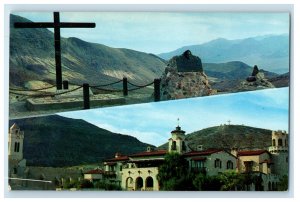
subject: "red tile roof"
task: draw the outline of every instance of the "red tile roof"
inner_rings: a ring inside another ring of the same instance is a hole
[[[203,156],[210,155],[214,153],[216,153],[224,150],[216,149],[207,149],[209,150],[199,151],[193,151],[183,154],[185,156]]]
[[[265,159],[265,160],[260,162],[260,164],[265,163],[269,164],[273,164],[271,160],[269,159]]]
[[[104,165],[110,165],[108,166],[116,165],[116,162],[104,162]]]
[[[102,174],[105,172],[103,170],[99,169],[96,169],[92,170],[85,172],[85,174]]]
[[[118,156],[120,157],[105,160],[105,162],[112,162],[121,161],[125,161],[129,160],[128,156]]]
[[[147,151],[134,154],[130,155],[130,157],[137,157],[152,156],[156,156],[165,155],[167,152],[167,150],[155,150],[153,151]]]
[[[206,157],[196,157],[191,159],[194,161],[202,161],[206,160]]]
[[[240,156],[251,156],[260,155],[264,153],[270,153],[266,150],[250,150],[248,151],[239,151],[237,155]]]

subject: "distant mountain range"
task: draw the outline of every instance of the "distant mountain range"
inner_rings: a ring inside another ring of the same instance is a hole
[[[131,136],[114,133],[98,127],[80,119],[73,119],[55,115],[48,116],[11,120],[9,122],[9,127],[15,122],[24,132],[24,157],[27,161],[28,165],[37,166],[47,166],[56,167],[71,166],[85,164],[100,163],[103,159],[112,158],[117,151],[123,154],[130,154],[146,150],[146,148],[149,144],[144,143]]]
[[[176,55],[182,54],[185,50],[189,50],[195,55],[199,56],[204,63],[224,63],[232,61],[240,61],[247,64],[251,66],[258,65],[259,68],[262,69],[280,74],[285,73],[289,71],[289,35],[269,35],[264,37],[253,37],[244,39],[234,40],[229,40],[222,38],[220,38],[198,45],[185,46],[170,52],[158,54],[158,56],[166,60],[167,60]]]
[[[114,81],[125,76],[132,80],[143,83],[150,81],[161,76],[166,64],[163,60],[155,55],[122,48],[113,48],[99,44],[86,42],[77,38],[61,38],[62,60],[63,78],[75,82],[82,83],[86,81],[92,84],[106,83],[110,81]],[[24,86],[29,80],[42,80],[49,83],[54,83],[55,79],[55,68],[54,37],[52,32],[47,29],[17,29],[13,27],[14,22],[32,22],[22,17],[10,14],[10,83],[19,86]]]

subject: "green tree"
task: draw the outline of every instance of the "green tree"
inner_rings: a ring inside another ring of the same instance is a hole
[[[159,167],[158,172],[157,178],[159,182],[160,188],[163,190],[193,190],[195,189],[193,185],[192,180],[193,177],[190,173],[189,175],[188,162],[184,159],[185,158],[177,153],[170,153],[165,156],[165,160],[163,164]]]
[[[94,188],[94,187],[93,183],[89,180],[83,179],[85,180],[83,180],[79,183],[79,187],[82,189],[87,188]]]
[[[196,189],[201,191],[205,189],[205,185],[207,178],[205,174],[203,173],[198,173],[200,174],[196,175],[193,181],[193,184]]]
[[[288,189],[288,177],[289,176],[285,175],[281,177],[279,182],[278,185],[278,191],[287,191]]]
[[[242,190],[245,182],[245,177],[242,175],[232,170],[231,171],[227,171],[218,175],[221,185],[222,183],[221,190],[223,191],[227,191]]]

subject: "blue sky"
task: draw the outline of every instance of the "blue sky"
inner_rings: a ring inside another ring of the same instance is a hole
[[[199,44],[218,38],[236,39],[273,34],[289,34],[289,13],[224,13],[212,12],[206,13],[188,12],[184,13],[178,12],[93,12],[61,12],[61,21],[72,22],[96,22],[96,29],[61,29],[61,35],[65,37],[77,37],[90,42],[100,43],[109,46],[119,48],[127,48],[156,54],[174,50],[183,46]],[[16,12],[13,13],[25,17],[33,21],[53,21],[53,14],[49,12]]]
[[[95,125],[117,133],[131,135],[137,138],[141,141],[158,146],[166,142],[170,136],[170,132],[177,126],[177,119],[180,119],[179,123],[183,130],[189,133],[205,128],[226,123],[229,119],[232,124],[243,124],[249,126],[274,130],[288,130],[288,119],[289,93],[288,88],[279,88],[277,89],[261,90],[257,91],[229,94],[204,97],[185,99],[170,101],[114,107],[68,112],[58,114],[66,117],[79,119],[83,119]]]

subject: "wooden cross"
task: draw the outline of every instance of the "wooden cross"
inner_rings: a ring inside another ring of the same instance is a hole
[[[62,78],[61,57],[61,47],[60,32],[60,28],[95,28],[97,24],[93,23],[87,23],[67,22],[60,22],[59,13],[59,12],[53,12],[54,22],[18,22],[14,23],[14,27],[17,28],[54,28],[54,38],[55,52],[56,72],[56,82],[57,90],[61,90],[62,88]]]
[[[230,120],[227,121],[228,123],[229,126],[231,122]]]

